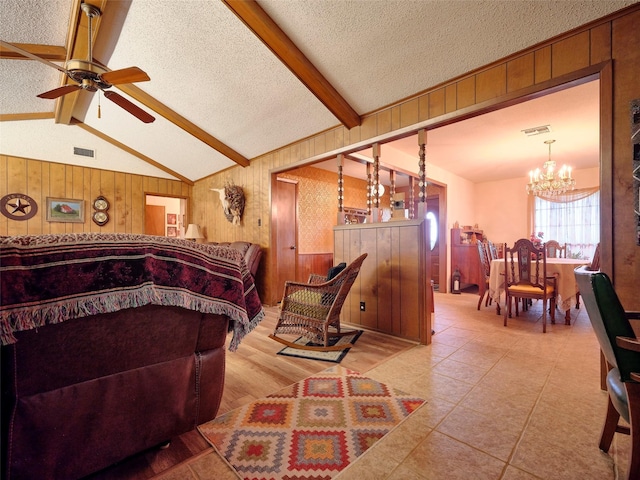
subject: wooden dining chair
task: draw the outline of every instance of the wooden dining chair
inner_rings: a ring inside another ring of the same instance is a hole
[[[491,305],[492,301],[491,297],[489,293],[490,271],[491,262],[488,244],[479,241],[477,244],[479,258],[481,270],[484,275],[485,282],[479,289],[479,298],[477,308],[479,311],[483,298],[485,298],[485,306]]]
[[[510,249],[505,243],[504,248],[505,272],[505,295],[504,326],[507,326],[507,319],[512,316],[512,298],[515,298],[516,317],[518,313],[517,300],[522,299],[526,301],[540,298],[543,302],[543,333],[546,333],[547,309],[547,302],[550,301],[551,322],[555,324],[555,312],[557,283],[555,277],[547,277],[547,265],[546,252],[544,246],[538,248],[528,239],[523,238],[516,241]]]
[[[555,240],[550,240],[545,243],[546,254],[547,258],[566,258],[566,244],[561,244]]]
[[[486,247],[489,259],[489,263],[493,260],[497,259],[499,258],[497,248],[495,244],[491,241],[487,240],[486,245]]]
[[[600,242],[596,246],[593,257],[589,266],[588,267],[588,271],[600,271]],[[578,309],[580,308],[580,290],[576,294],[576,304],[575,308]]]
[[[599,242],[596,246],[592,260],[590,265],[589,268],[591,271],[595,271],[600,270],[600,244]]]

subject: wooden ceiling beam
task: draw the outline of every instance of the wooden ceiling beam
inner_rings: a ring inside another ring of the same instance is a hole
[[[0,122],[9,121],[36,120],[43,119],[54,119],[54,112],[36,112],[34,113],[28,113],[6,114],[0,114]]]
[[[66,51],[65,47],[39,44],[27,44],[15,43],[16,46],[43,59],[55,62],[62,62],[66,61]],[[23,56],[16,52],[4,47],[0,46],[0,59],[14,59],[27,60],[28,58]]]
[[[75,118],[71,118],[70,125],[75,125],[111,144],[155,167],[177,178],[190,186],[194,186],[194,181],[191,180],[161,164],[141,153],[114,139],[94,128],[86,124]]]
[[[87,59],[89,46],[88,37],[88,19],[85,13],[81,11],[80,4],[85,3],[90,4],[98,8],[103,12],[107,4],[107,0],[73,0],[71,11],[66,43],[67,61],[71,59]],[[79,95],[87,93],[82,91],[78,91],[73,93],[61,96],[56,100],[55,115],[55,123],[66,124],[70,124],[73,117],[74,111]],[[92,41],[94,44],[101,24],[101,17],[99,16],[93,19],[92,28]],[[64,74],[61,86],[75,83]]]
[[[266,13],[255,0],[222,0],[226,5],[282,62],[338,119],[346,128],[352,128],[361,124],[361,119],[359,115],[326,79],[282,30]]]

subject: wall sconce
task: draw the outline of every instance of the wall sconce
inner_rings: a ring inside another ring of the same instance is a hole
[[[190,239],[194,241],[194,243],[197,239],[201,239],[204,238],[204,237],[201,232],[199,225],[195,224],[189,224],[184,237],[186,239]]]

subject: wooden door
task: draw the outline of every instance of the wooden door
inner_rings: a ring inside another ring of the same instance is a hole
[[[153,205],[145,205],[145,234],[150,235],[165,236],[165,206]]]
[[[297,183],[282,179],[277,179],[276,186],[273,198],[273,203],[275,211],[276,249],[276,277],[277,281],[276,288],[276,296],[277,302],[281,300],[284,290],[284,283],[288,280],[297,280],[296,274],[297,270]]]

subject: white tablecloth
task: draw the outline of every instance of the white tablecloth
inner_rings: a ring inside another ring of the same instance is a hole
[[[555,275],[557,279],[557,304],[562,311],[566,311],[570,309],[575,300],[576,295],[579,290],[575,279],[574,270],[576,267],[589,264],[589,261],[576,259],[560,258],[547,258],[547,276]],[[500,297],[504,289],[504,281],[505,259],[498,259],[492,260],[490,272],[489,293],[491,297],[499,305]]]

